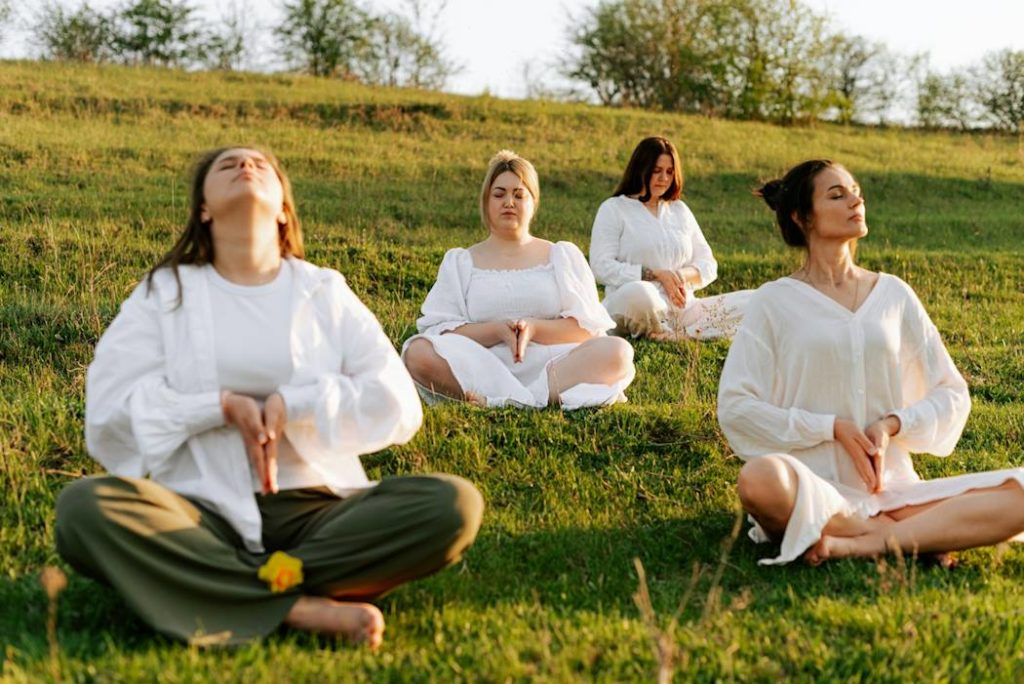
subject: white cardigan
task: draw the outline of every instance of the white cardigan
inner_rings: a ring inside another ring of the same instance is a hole
[[[138,285],[100,340],[86,378],[86,443],[89,453],[114,475],[150,478],[180,494],[198,499],[224,517],[239,533],[249,551],[262,551],[261,520],[253,491],[259,489],[237,428],[224,426],[213,344],[213,323],[204,267],[180,266],[182,304],[177,307],[178,287],[169,268],[156,272],[151,293],[145,281]],[[422,409],[411,378],[373,314],[352,293],[339,273],[293,258],[291,345],[293,372],[290,384],[278,388],[289,410],[285,433],[297,454],[322,476],[324,484],[339,494],[370,486],[358,456],[410,440],[422,423]]]

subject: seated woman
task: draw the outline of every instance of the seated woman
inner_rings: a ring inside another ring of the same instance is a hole
[[[416,325],[420,333],[406,342],[402,357],[428,401],[441,398],[463,399],[480,405],[538,407],[558,403],[564,410],[626,401],[623,391],[633,378],[632,347],[624,340],[604,336],[614,324],[599,303],[593,276],[580,250],[570,242],[552,243],[532,236],[528,230],[540,198],[536,171],[528,161],[511,152],[502,150],[490,162],[480,197],[481,217],[490,237],[468,249],[458,248],[447,251]]]
[[[333,634],[377,647],[384,628],[381,612],[368,602],[402,583],[432,573],[456,561],[474,539],[482,515],[482,497],[469,482],[453,476],[396,477],[374,484],[365,475],[358,456],[410,440],[421,424],[422,410],[412,381],[375,317],[354,295],[338,272],[303,262],[303,244],[288,180],[271,154],[248,148],[223,148],[204,154],[194,172],[189,223],[178,241],[131,294],[99,342],[86,381],[86,443],[90,453],[111,475],[76,480],[63,491],[57,503],[56,539],[59,554],[77,570],[112,586],[141,618],[163,634],[201,644],[234,644],[267,634],[281,625]]]
[[[781,180],[768,181],[759,193],[775,212],[785,243],[806,249],[804,265],[793,274],[761,286],[750,300],[743,324],[730,349],[720,381],[717,416],[734,452],[746,462],[739,475],[738,492],[743,506],[756,522],[750,534],[755,541],[781,541],[779,556],[761,563],[786,563],[804,554],[810,562],[846,556],[873,557],[897,548],[907,554],[937,554],[1006,541],[1024,533],[1024,469],[1006,469],[922,481],[914,469],[910,453],[951,454],[970,414],[970,400],[966,383],[954,365],[937,330],[912,289],[896,276],[868,271],[854,264],[855,243],[867,234],[864,202],[859,184],[844,167],[827,160],[811,160],[794,167]]]
[[[612,197],[602,203],[594,220],[590,248],[590,262],[597,280],[605,286],[604,305],[617,325],[616,333],[660,339],[679,337],[706,339],[732,336],[740,323],[744,306],[752,291],[746,290],[700,299],[694,296],[694,291],[705,287],[717,278],[717,262],[691,211],[680,199],[683,183],[680,159],[675,146],[663,137],[651,137],[641,141],[634,150],[621,180]]]

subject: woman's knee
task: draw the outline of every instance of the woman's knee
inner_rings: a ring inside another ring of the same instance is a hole
[[[600,350],[601,359],[600,366],[616,371],[615,375],[622,377],[626,375],[629,370],[633,366],[634,350],[631,344],[625,339],[618,337],[604,337],[594,339]]]
[[[481,524],[485,505],[481,493],[471,482],[459,476],[444,474],[429,475],[431,484],[432,522],[437,538],[450,540],[450,545],[454,554],[459,554],[473,542]]]
[[[791,466],[781,458],[771,455],[765,455],[747,462],[740,471],[737,484],[738,495],[745,510],[754,515],[771,515],[789,510],[792,506],[796,492],[796,477]]]
[[[106,477],[91,477],[78,480],[65,487],[58,497],[56,504],[55,539],[58,552],[66,560],[75,564],[76,559],[80,554],[76,551],[101,531],[106,519],[102,507],[102,498],[101,489],[116,482],[116,478]]]
[[[403,355],[403,360],[411,375],[422,384],[428,384],[424,381],[437,375],[439,368],[439,363],[444,363],[443,359],[436,353],[432,343],[425,339],[421,338],[412,341],[406,349]]]

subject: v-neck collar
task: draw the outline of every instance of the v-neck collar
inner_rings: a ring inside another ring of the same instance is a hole
[[[883,280],[888,280],[887,274],[879,272],[878,277],[871,289],[856,310],[852,311],[816,288],[812,285],[806,282],[791,276],[785,276],[785,278],[795,284],[799,288],[810,294],[814,297],[819,298],[851,318],[856,318],[860,313],[868,308],[876,293],[882,286]]]
[[[653,214],[647,207],[646,205],[637,198],[626,196],[630,200],[637,203],[641,211],[660,225],[662,221],[663,215],[667,208],[667,203],[663,201],[659,201],[658,206],[658,211],[657,215]]]

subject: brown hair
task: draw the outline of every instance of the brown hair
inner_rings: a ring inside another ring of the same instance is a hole
[[[540,192],[537,172],[531,163],[514,152],[506,149],[498,152],[491,158],[482,187],[480,197],[480,214],[484,226],[490,230],[490,226],[487,215],[487,201],[491,187],[498,176],[505,172],[511,172],[521,180],[532,195],[536,212],[540,202]]]
[[[151,290],[154,274],[158,269],[167,267],[172,269],[179,288],[178,302],[180,306],[182,294],[178,266],[184,264],[204,265],[212,262],[214,258],[214,247],[210,228],[213,220],[202,220],[205,180],[213,164],[220,155],[231,149],[252,149],[263,154],[274,170],[282,186],[284,223],[279,223],[278,232],[281,255],[304,258],[304,249],[300,223],[296,213],[290,181],[273,154],[258,147],[238,146],[226,146],[202,153],[194,165],[191,181],[190,212],[188,221],[183,232],[174,245],[147,274],[147,285]]]
[[[612,196],[629,195],[637,195],[641,203],[651,200],[650,187],[650,179],[661,155],[669,155],[672,160],[674,175],[672,184],[660,199],[674,201],[680,198],[683,188],[683,180],[682,167],[677,149],[668,139],[658,136],[645,138],[634,149],[623,175]]]
[[[807,235],[812,208],[816,177],[823,171],[830,168],[843,168],[840,164],[828,159],[815,159],[803,162],[793,167],[780,179],[770,180],[754,191],[755,196],[760,196],[775,213],[778,226],[787,245],[798,247],[808,247]]]

